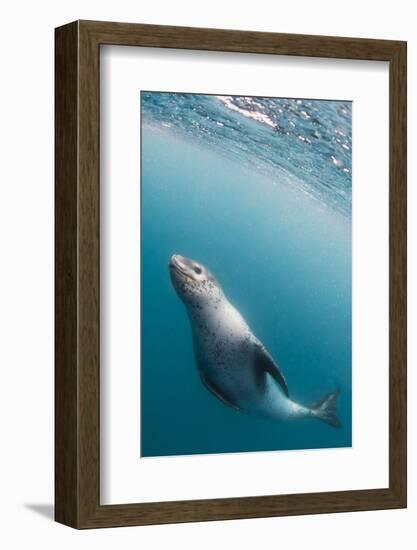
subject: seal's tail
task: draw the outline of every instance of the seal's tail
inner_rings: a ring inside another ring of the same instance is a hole
[[[337,389],[336,391],[327,394],[321,399],[315,403],[311,407],[311,412],[313,416],[332,426],[336,428],[341,428],[341,423],[337,415],[337,398],[341,390]]]

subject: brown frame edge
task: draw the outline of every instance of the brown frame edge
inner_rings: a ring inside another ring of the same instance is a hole
[[[55,29],[55,111],[56,115],[55,148],[56,313],[55,334],[55,521],[77,528],[90,528],[310,514],[398,508],[406,508],[406,56],[406,42],[394,41],[238,31],[87,21],[77,21]],[[353,491],[118,505],[99,505],[99,388],[100,384],[99,361],[99,52],[101,43],[154,47],[388,61],[390,68],[390,270],[389,488]]]

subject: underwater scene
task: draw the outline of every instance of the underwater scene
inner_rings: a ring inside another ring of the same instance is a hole
[[[144,91],[140,92],[141,173],[141,366],[141,457],[348,447],[352,445],[352,300],[351,283],[352,251],[351,228],[352,190],[352,103],[347,101],[215,95]]]

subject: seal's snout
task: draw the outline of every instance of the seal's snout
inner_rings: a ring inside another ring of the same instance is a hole
[[[175,255],[172,255],[169,262],[169,266],[175,268],[183,269],[186,268],[187,264],[187,259],[182,256],[177,254],[173,254]]]
[[[181,265],[181,261],[182,257],[179,255],[176,254],[172,255],[169,261],[169,267],[173,268],[178,267]]]
[[[177,254],[171,256],[169,263],[169,269],[171,276],[177,279],[183,279],[188,274],[188,270],[186,260],[184,257]]]

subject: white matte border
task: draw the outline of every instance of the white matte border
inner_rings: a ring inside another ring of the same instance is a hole
[[[101,262],[100,333],[101,415],[101,504],[248,496],[388,487],[388,119],[388,64],[383,62],[338,60],[113,46],[102,46],[100,58],[101,82],[101,147],[100,186]],[[335,449],[223,454],[140,459],[140,188],[140,90],[176,91],[217,94],[353,100],[353,448]]]

